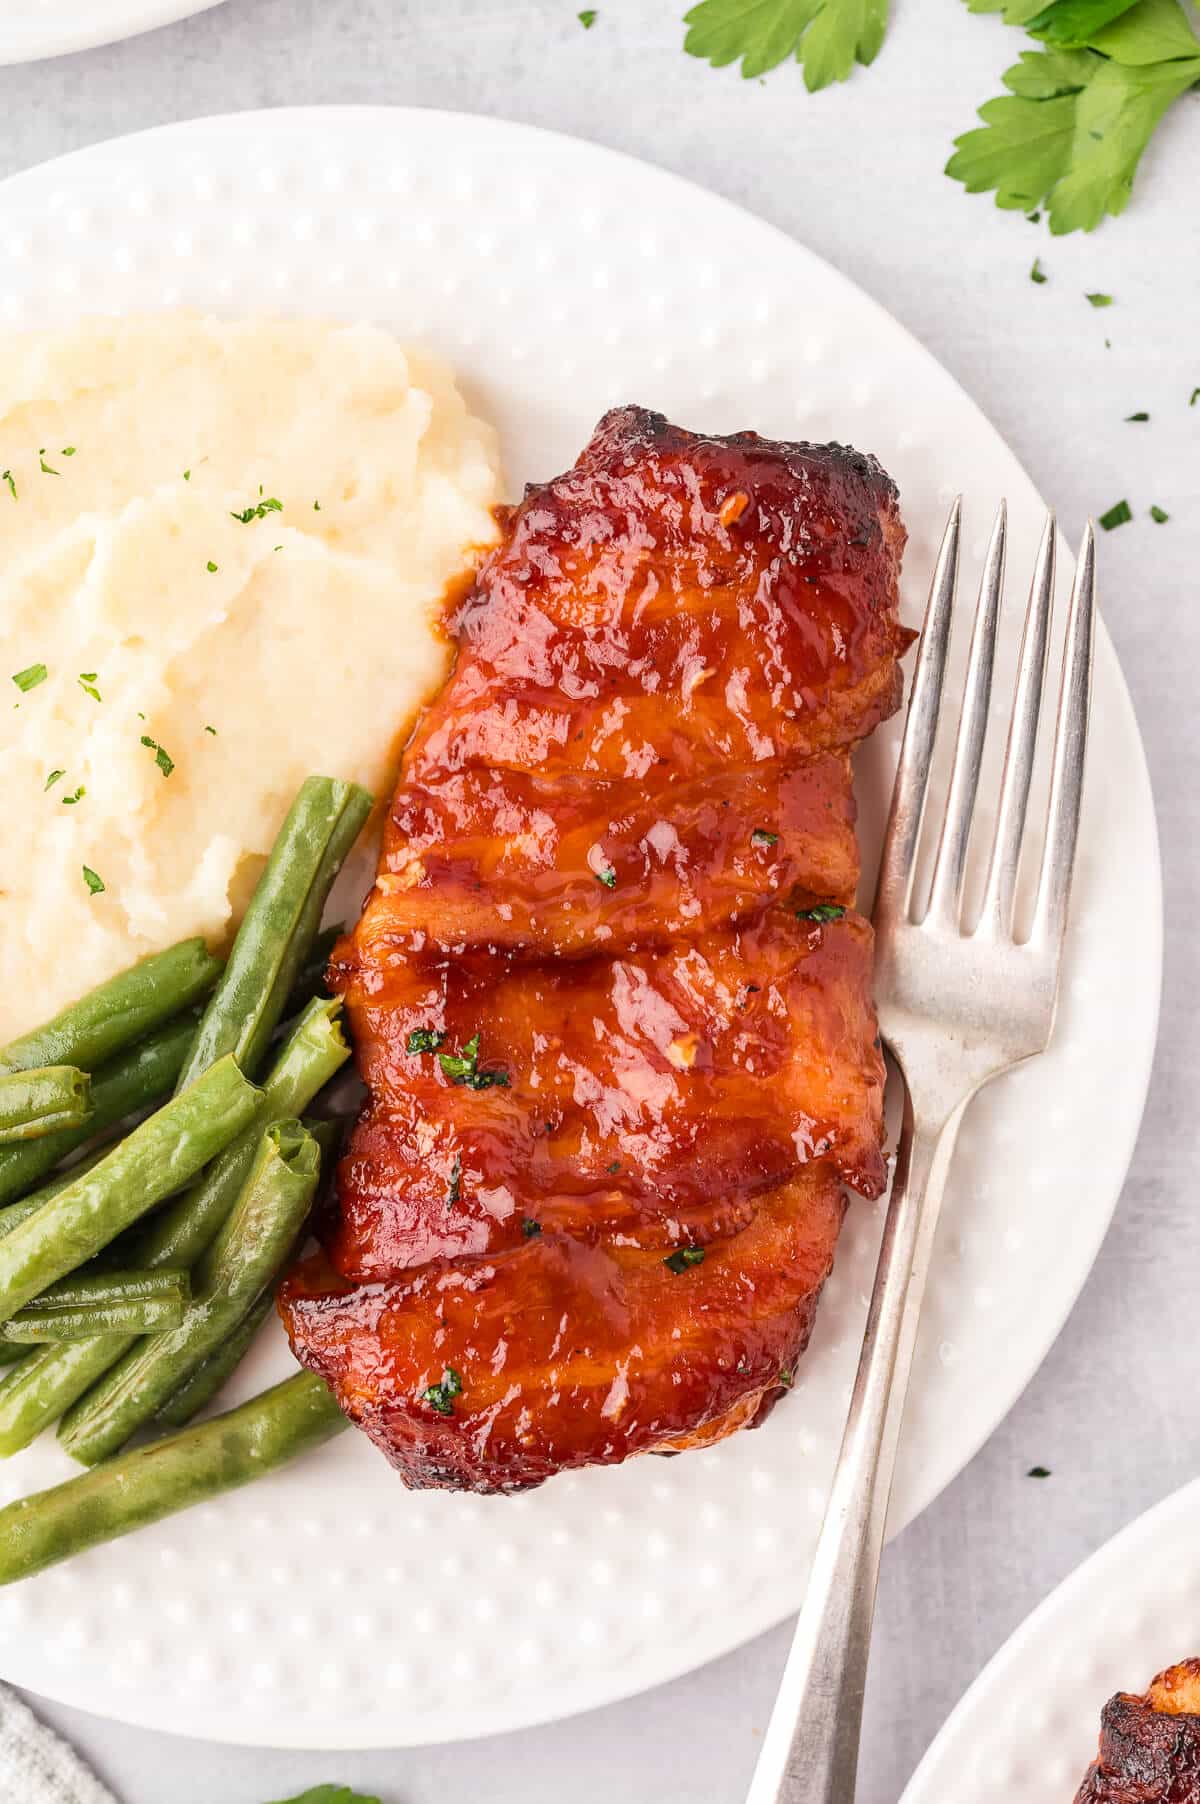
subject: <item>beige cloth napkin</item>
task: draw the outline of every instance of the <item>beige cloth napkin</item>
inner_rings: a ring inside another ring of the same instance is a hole
[[[115,1797],[53,1730],[43,1724],[13,1691],[0,1684],[0,1799],[5,1804],[119,1804]]]

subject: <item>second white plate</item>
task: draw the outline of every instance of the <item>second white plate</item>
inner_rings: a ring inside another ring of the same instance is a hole
[[[1044,509],[1029,480],[988,422],[929,354],[840,275],[770,227],[672,177],[590,146],[483,119],[382,109],[259,114],[189,124],[89,150],[0,187],[0,327],[83,313],[187,305],[241,315],[273,310],[376,321],[445,353],[501,432],[511,488],[570,464],[602,410],[628,400],[659,407],[687,426],[850,441],[876,452],[898,480],[911,537],[905,572],[905,616],[918,620],[949,500],[967,494],[965,591],[976,579],[993,507],[1008,496],[1013,584],[1031,570]],[[396,1746],[508,1729],[603,1703],[674,1676],[762,1631],[799,1605],[844,1416],[876,1253],[880,1210],[854,1204],[795,1393],[763,1429],[702,1453],[561,1478],[516,1501],[407,1492],[364,1438],[349,1435],[297,1468],[0,1594],[0,1673],[91,1710],[189,1734],[298,1746]],[[1158,1016],[1161,902],[1154,817],[1138,729],[1108,639],[1100,634],[1091,763],[1062,1012],[1052,1052],[979,1099],[965,1125],[932,1277],[892,1514],[899,1529],[959,1471],[1018,1396],[1055,1337],[1089,1270],[1122,1184],[1141,1113]],[[863,842],[876,845],[898,740],[895,722],[862,759]],[[0,1500],[58,1480],[72,1469],[51,1438],[0,1470]],[[278,1344],[238,1376],[245,1393],[287,1367]]]
[[[24,0],[0,9],[0,65],[20,63],[101,46],[170,23],[220,4],[220,0]]]
[[[976,1680],[944,1726],[903,1795],[905,1804],[1070,1804],[1096,1751],[1102,1706],[1116,1691],[1143,1693],[1154,1676],[1168,1666],[1200,1654],[1200,1481],[1194,1481],[1136,1520],[1067,1578],[1013,1635]]]

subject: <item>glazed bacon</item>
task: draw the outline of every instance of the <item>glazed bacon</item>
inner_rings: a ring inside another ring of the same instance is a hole
[[[1200,1660],[1188,1659],[1166,1670],[1154,1680],[1145,1696],[1118,1693],[1103,1707],[1099,1752],[1078,1793],[1075,1804],[1200,1804]]]
[[[330,981],[344,996],[369,1099],[340,1170],[338,1205],[322,1249],[285,1282],[280,1307],[299,1360],[328,1379],[345,1411],[383,1448],[408,1484],[511,1492],[571,1467],[708,1442],[761,1417],[789,1383],[809,1335],[851,1185],[871,1197],[881,1193],[883,1069],[870,994],[872,930],[852,909],[859,872],[849,752],[898,706],[905,634],[896,617],[903,534],[894,487],[874,460],[843,448],[691,434],[640,408],[609,413],[571,471],[527,492],[448,626],[459,648],[455,671],[409,741],[375,886],[356,929],[335,950]]]

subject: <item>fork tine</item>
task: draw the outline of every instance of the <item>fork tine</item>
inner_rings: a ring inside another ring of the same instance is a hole
[[[1031,938],[1061,949],[1065,929],[1075,855],[1087,741],[1092,677],[1095,615],[1095,543],[1093,523],[1089,521],[1082,543],[1072,591],[1056,729],[1046,836]]]
[[[941,704],[959,566],[962,504],[961,495],[954,502],[943,537],[931,585],[918,651],[883,849],[873,916],[878,921],[888,914],[900,915],[907,912]]]
[[[1006,750],[996,828],[980,921],[980,925],[998,935],[1011,934],[1014,898],[1038,734],[1047,658],[1055,576],[1056,524],[1052,510],[1047,516],[1033,577],[1021,644],[1012,714]]]
[[[974,623],[948,797],[935,862],[926,919],[955,927],[959,917],[968,845],[987,728],[998,619],[1004,581],[1007,518],[1005,503],[1001,500],[987,550]]]

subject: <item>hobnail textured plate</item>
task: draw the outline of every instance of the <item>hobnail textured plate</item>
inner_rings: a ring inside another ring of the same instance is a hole
[[[660,407],[687,425],[846,440],[876,451],[898,479],[911,536],[905,576],[907,618],[918,619],[949,499],[964,488],[969,518],[965,583],[975,580],[995,499],[1008,495],[1012,571],[1031,570],[1044,508],[997,433],[928,353],[837,273],[772,228],[674,178],[594,147],[502,123],[419,111],[332,110],[250,115],[177,126],[75,155],[0,186],[0,328],[92,311],[192,305],[238,315],[273,310],[375,320],[445,353],[501,431],[511,490],[569,464],[603,409],[630,399]],[[855,1365],[879,1231],[879,1208],[855,1203],[795,1393],[764,1428],[703,1453],[566,1477],[515,1501],[407,1492],[363,1438],[347,1436],[292,1470],[0,1594],[0,1672],[91,1710],[190,1734],[298,1746],[373,1746],[455,1739],[541,1721],[624,1696],[698,1665],[778,1621],[800,1602]],[[985,1094],[967,1117],[932,1278],[892,1516],[898,1530],[955,1475],[1015,1400],[1056,1335],[1094,1259],[1127,1167],[1143,1103],[1157,1019],[1162,909],[1155,824],[1141,743],[1109,641],[1100,633],[1091,767],[1060,1027],[1048,1057]],[[863,840],[876,845],[896,747],[896,723],[862,758]],[[57,1480],[70,1469],[52,1439],[0,1469],[0,1500]],[[238,1379],[243,1394],[287,1369],[284,1346],[264,1349]]]
[[[1024,1622],[984,1669],[944,1725],[903,1794],[904,1804],[1069,1804],[1096,1752],[1102,1706],[1117,1691],[1141,1693],[1166,1666],[1200,1655],[1200,1481],[1193,1481],[1135,1520],[1070,1575]]]
[[[20,63],[101,46],[184,18],[218,5],[221,0],[12,0],[0,17],[0,65]]]

